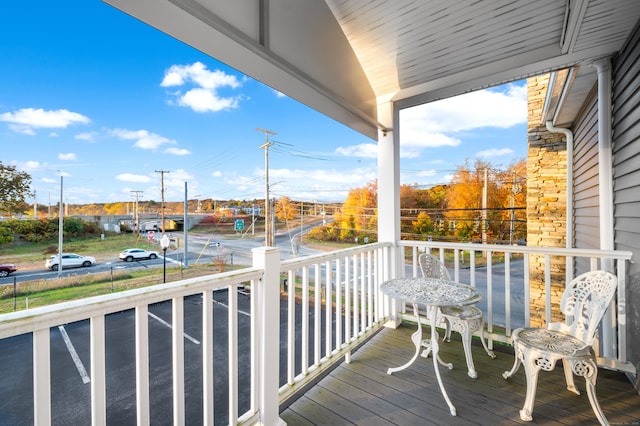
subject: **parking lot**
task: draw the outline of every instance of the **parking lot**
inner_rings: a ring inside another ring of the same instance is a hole
[[[90,424],[90,388],[89,321],[82,321],[51,329],[52,420],[55,425]],[[135,366],[135,333],[134,312],[130,310],[106,316],[107,420],[109,424],[135,425],[136,415]],[[0,341],[0,425],[33,425],[32,342],[31,335],[23,335]],[[172,425],[171,315],[171,302],[164,302],[149,307],[149,350],[151,425]],[[184,348],[185,354],[186,424],[202,424],[202,350],[201,346],[202,300],[200,294],[185,298]],[[227,424],[228,389],[227,382],[227,290],[214,292],[214,342],[215,400],[216,424]],[[240,413],[248,409],[250,387],[248,370],[250,319],[249,296],[242,293],[238,294],[238,339],[241,345],[238,351],[239,372],[238,399]],[[287,307],[284,301],[281,306],[282,314],[286,314]],[[285,379],[283,373],[287,370],[281,366],[281,384]],[[281,340],[284,335],[284,327],[281,331]],[[308,321],[314,321],[312,313]]]

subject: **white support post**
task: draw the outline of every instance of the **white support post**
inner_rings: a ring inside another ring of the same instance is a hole
[[[174,426],[181,426],[185,424],[185,399],[184,356],[184,300],[182,296],[172,298],[172,360],[173,382],[173,406]]]
[[[138,425],[146,425],[150,423],[149,374],[148,333],[148,305],[141,305],[135,308],[135,325],[136,367],[136,390],[137,422]]]
[[[387,127],[378,131],[378,236],[379,242],[390,242],[394,244],[390,249],[388,260],[388,278],[394,278],[404,276],[404,270],[402,263],[401,248],[395,247],[395,243],[400,240],[400,177],[399,120],[399,113],[395,108],[393,102],[380,102],[377,107],[378,121]],[[397,315],[399,311],[399,302],[386,298],[392,305],[389,312],[391,316],[387,326],[397,327],[400,321]]]
[[[91,405],[92,425],[106,425],[106,389],[105,336],[105,317],[101,314],[100,316],[92,317],[90,321],[90,327],[91,331],[90,338],[91,364]]]
[[[211,290],[203,291],[203,326],[202,343],[203,365],[203,426],[214,426],[214,378],[213,349],[213,293]]]
[[[280,250],[272,247],[260,247],[252,249],[253,255],[253,266],[264,269],[264,276],[257,289],[259,327],[260,345],[259,381],[258,385],[259,415],[261,424],[268,425],[283,425],[287,424],[279,417],[279,369],[272,367],[280,365],[279,360],[280,338],[279,334],[280,328],[280,288],[279,281],[280,259]]]
[[[34,394],[33,398],[34,408],[34,425],[51,425],[51,402],[50,379],[50,332],[49,328],[37,330],[33,332],[33,378]]]

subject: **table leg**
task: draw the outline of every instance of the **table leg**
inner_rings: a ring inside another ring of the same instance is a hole
[[[418,326],[417,330],[412,334],[411,339],[415,346],[416,350],[414,355],[408,362],[401,366],[393,368],[389,368],[386,373],[390,375],[395,372],[403,370],[409,367],[417,358],[420,352],[422,341],[422,326],[420,321],[418,309],[417,304],[413,304],[414,313],[416,317]]]
[[[456,410],[449,398],[442,381],[439,369],[439,364],[443,362],[439,359],[439,344],[438,339],[439,337],[436,328],[436,318],[439,308],[436,306],[431,306],[429,315],[431,324],[431,349],[433,352],[434,367],[439,386],[444,398],[448,405],[452,416],[456,416]]]

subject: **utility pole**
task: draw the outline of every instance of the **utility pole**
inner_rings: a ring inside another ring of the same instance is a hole
[[[162,235],[166,234],[165,233],[165,199],[164,195],[165,191],[164,186],[164,174],[169,173],[171,172],[164,170],[157,170],[154,172],[162,174],[161,175],[161,204],[162,202],[161,209],[161,227]]]
[[[131,191],[130,191],[135,199],[134,214],[135,230],[136,236],[139,232],[139,218],[138,207],[139,199],[144,191],[138,190],[133,190]]]
[[[269,141],[269,135],[275,135],[276,133],[272,131],[260,128],[255,129],[265,133],[266,143],[258,148],[265,150],[265,221],[265,246],[270,247],[274,247],[274,235],[270,220],[271,212],[269,194],[269,177],[268,170],[269,172],[268,159],[268,148],[274,143]]]
[[[512,190],[510,196],[511,221],[510,226],[510,243],[512,246],[514,242],[515,224],[515,198],[517,194],[520,190],[519,185],[516,184],[516,173],[514,172],[512,176]]]
[[[484,170],[484,182],[482,196],[482,243],[487,245],[487,196],[488,188],[487,189],[488,182],[488,170],[486,167]]]
[[[63,211],[63,175],[61,172],[60,177],[60,190],[59,215],[59,224],[58,249],[58,278],[60,278],[62,272],[63,266],[62,258],[63,246],[63,230],[64,226]]]

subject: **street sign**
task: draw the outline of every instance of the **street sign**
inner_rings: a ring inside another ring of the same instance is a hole
[[[151,230],[147,232],[147,236],[148,240],[153,240],[155,235],[155,232],[152,230]]]
[[[242,219],[236,219],[235,222],[235,231],[240,231],[244,230],[244,220]]]

